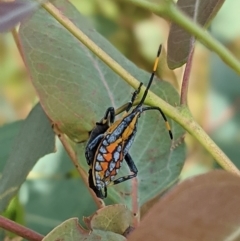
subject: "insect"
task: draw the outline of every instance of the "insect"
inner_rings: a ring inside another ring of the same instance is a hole
[[[96,123],[95,127],[91,133],[85,149],[85,155],[87,162],[90,167],[89,172],[89,187],[93,189],[97,197],[102,199],[107,197],[107,186],[111,185],[115,185],[133,178],[137,176],[138,170],[129,152],[129,150],[133,143],[137,130],[137,124],[142,112],[150,110],[156,110],[160,112],[164,120],[171,139],[173,138],[170,126],[162,110],[158,107],[144,107],[143,105],[154,77],[158,64],[161,51],[161,46],[160,44],[157,54],[152,73],[145,91],[138,105],[132,109],[133,104],[142,87],[142,83],[140,83],[139,87],[133,94],[131,99],[125,107],[125,112],[121,119],[115,121],[115,111],[113,107],[109,107],[101,121]],[[116,177],[124,159],[126,162],[132,174],[117,178]]]

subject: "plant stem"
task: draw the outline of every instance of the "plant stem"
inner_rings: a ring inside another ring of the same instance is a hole
[[[54,128],[53,128],[56,134],[64,147],[64,148],[68,154],[73,164],[76,168],[82,179],[89,191],[98,208],[101,208],[106,205],[103,202],[103,201],[98,198],[97,197],[91,188],[89,187],[88,182],[88,178],[86,173],[80,165],[79,165],[77,157],[75,152],[64,134],[60,132],[57,126],[57,125],[53,124]]]
[[[54,6],[50,3],[46,3],[42,5],[45,9],[47,11],[61,24],[72,34],[90,50],[100,59],[116,73],[121,77],[130,85],[136,90],[139,86],[139,81],[134,77],[119,64],[113,59],[97,45],[86,35],[79,29],[78,29],[76,25],[67,18]],[[145,88],[143,85],[139,94],[139,99],[141,99],[141,94],[145,92]],[[165,106],[164,109],[167,109],[169,105],[165,102],[163,100],[161,104]],[[117,115],[121,110],[121,107],[116,110]],[[147,96],[146,101],[146,103],[148,98]]]
[[[20,46],[18,34],[16,28],[15,28],[11,30],[12,35],[18,50],[20,55],[21,55],[22,61],[23,59],[23,55],[22,50]]]
[[[174,108],[174,107],[169,105],[168,109],[164,109],[162,108],[162,104],[161,104],[163,100],[158,97],[158,96],[151,92],[148,93],[150,101],[149,104],[154,106],[158,106],[163,109],[163,110],[167,115],[178,123],[193,136],[195,137],[210,154],[221,167],[225,170],[238,175],[240,176],[240,171],[225,154],[207,134],[191,116],[191,114],[187,106],[184,106],[179,109]]]
[[[184,73],[183,77],[181,90],[180,103],[182,105],[187,105],[187,98],[188,92],[189,80],[192,64],[193,57],[194,51],[194,44],[192,44],[191,47],[192,48],[188,57],[188,60],[186,64]],[[192,41],[195,42],[193,38],[192,37]]]
[[[140,219],[140,209],[138,201],[138,182],[137,178],[133,178],[132,181],[132,212],[134,213],[133,222],[133,226],[135,229],[139,225]]]
[[[30,241],[41,241],[44,237],[44,236],[40,234],[17,223],[2,216],[0,216],[0,227],[17,235],[26,239]]]
[[[141,7],[154,13],[160,16],[162,16],[177,24],[194,36],[207,47],[213,51],[230,67],[240,75],[240,63],[236,57],[228,50],[217,40],[215,39],[205,30],[198,24],[194,22],[180,10],[177,8],[175,4],[171,3],[171,1],[163,1],[159,4],[147,1],[141,0],[120,0],[135,4],[137,6]]]
[[[120,65],[105,52],[86,35],[71,21],[66,17],[54,6],[50,3],[46,3],[42,5],[45,9],[47,11],[62,25],[74,36],[81,42],[90,50],[100,59],[107,65],[116,73],[132,86],[136,89],[137,89],[139,85],[139,81],[135,78]],[[144,89],[145,88],[142,88],[141,93],[143,93]]]

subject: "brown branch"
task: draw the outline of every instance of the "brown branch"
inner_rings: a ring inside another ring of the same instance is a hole
[[[187,97],[188,93],[189,79],[192,65],[192,61],[194,52],[194,39],[193,42],[191,46],[192,49],[191,50],[188,57],[188,61],[187,61],[183,77],[181,91],[180,104],[183,105],[187,105]]]
[[[132,179],[132,211],[134,215],[133,223],[133,227],[136,228],[137,228],[138,225],[140,221],[140,213],[138,199],[138,181],[136,177]]]
[[[14,41],[18,50],[20,55],[21,55],[22,61],[23,59],[23,54],[21,46],[19,40],[18,33],[16,29],[17,28],[13,28],[11,31]]]
[[[99,199],[93,191],[89,186],[88,181],[88,177],[86,173],[83,168],[79,165],[77,157],[75,152],[71,146],[66,136],[62,133],[61,133],[56,124],[53,124],[53,129],[56,134],[60,140],[65,149],[69,156],[73,164],[76,168],[82,179],[89,191],[98,208],[101,208],[105,206],[103,200]]]
[[[26,239],[30,241],[41,241],[44,237],[44,236],[36,232],[21,225],[17,223],[2,216],[0,216],[0,227],[17,235]]]

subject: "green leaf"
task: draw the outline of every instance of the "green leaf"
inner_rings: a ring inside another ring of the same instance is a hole
[[[140,241],[146,240],[150,241],[161,240],[163,236],[165,240],[173,241],[172,240],[184,241],[201,240],[207,241],[220,240],[239,240],[240,212],[239,206],[240,200],[240,177],[224,171],[215,171],[191,178],[179,184],[159,200],[150,211],[131,235],[129,241],[139,240]]]
[[[51,16],[45,10],[41,9],[20,27],[20,37],[27,66],[31,75],[32,81],[40,98],[40,102],[50,119],[57,123],[61,130],[71,138],[79,140],[88,133],[103,116],[109,106],[116,108],[126,103],[131,97],[132,89],[114,72],[92,53]],[[140,205],[153,197],[177,179],[183,165],[185,157],[184,147],[182,139],[184,132],[182,128],[171,120],[170,122],[175,140],[171,143],[164,122],[158,112],[150,111],[143,114],[139,122],[136,140],[130,152],[138,168],[138,188]],[[138,68],[121,54],[105,39],[90,26],[85,18],[68,2],[61,0],[53,2],[59,10],[68,17],[93,41],[135,77],[146,84],[149,80],[150,74]],[[115,203],[124,202],[131,208],[131,197],[132,189],[131,180],[109,188],[109,196]],[[176,105],[179,101],[178,93],[168,83],[155,78],[151,89],[157,94],[171,104]],[[84,155],[85,149],[85,144],[80,144],[77,151],[80,162],[87,172],[88,168]],[[129,172],[129,168],[124,164],[118,176],[126,176]]]
[[[15,140],[15,142],[10,155],[5,166],[1,177],[0,194],[0,210],[3,211],[6,207],[11,198],[15,195],[19,188],[26,178],[29,172],[32,168],[39,158],[49,153],[54,151],[55,141],[55,136],[52,129],[48,119],[42,109],[40,105],[36,105],[22,125],[20,131]]]
[[[128,226],[132,226],[133,220],[133,215],[131,211],[124,205],[110,205],[100,209],[94,214],[90,217],[84,219],[85,223],[88,224],[91,229],[97,229],[105,231],[109,231],[123,235],[122,234],[130,227]]]
[[[186,63],[189,55],[193,47],[195,41],[193,37],[187,32],[176,24],[172,23],[169,34],[168,41],[167,59],[168,65],[170,69],[174,69],[179,67]],[[194,0],[178,0],[177,5],[182,11],[196,22],[203,26],[205,26],[211,21],[218,11],[224,2],[224,0],[212,0],[208,1]]]
[[[54,241],[58,240],[71,241],[92,241],[96,240],[107,241],[122,241],[126,240],[123,236],[110,232],[98,230],[89,231],[82,228],[78,223],[78,219],[77,218],[74,218],[67,220],[58,226],[47,235],[43,240],[44,241]]]
[[[0,127],[0,161],[0,171],[1,173],[6,163],[9,156],[14,139],[18,133],[20,129],[23,122],[21,121],[17,121],[12,123],[4,125]]]

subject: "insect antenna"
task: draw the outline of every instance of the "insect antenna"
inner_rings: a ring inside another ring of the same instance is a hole
[[[162,46],[163,45],[160,45],[157,54],[157,56],[155,60],[152,73],[150,77],[149,81],[142,98],[136,108],[136,109],[142,105],[144,105],[143,104],[145,100],[151,85],[156,72],[159,61],[159,57],[161,52]],[[151,110],[158,110],[162,116],[165,122],[166,129],[167,129],[169,133],[170,139],[173,139],[173,135],[171,129],[170,124],[169,124],[165,115],[161,109],[162,108],[156,107],[146,107],[142,109],[142,111]]]
[[[144,102],[148,93],[148,89],[149,90],[152,83],[153,79],[155,75],[159,60],[160,52],[161,54],[162,45],[160,45],[158,50],[156,59],[155,60],[152,73],[147,86],[141,100],[140,101],[138,105],[138,107],[142,105],[143,105]]]

